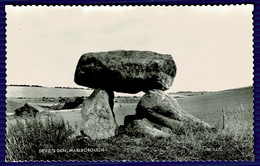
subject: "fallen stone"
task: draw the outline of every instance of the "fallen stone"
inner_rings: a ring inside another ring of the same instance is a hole
[[[143,96],[139,102],[136,109],[136,114],[135,116],[139,118],[145,118],[154,123],[165,127],[169,128],[176,133],[182,133],[185,128],[190,127],[201,129],[208,129],[212,127],[206,123],[187,113],[181,108],[177,102],[177,100],[170,96],[164,93],[160,90],[151,90]],[[132,120],[127,120],[130,121]]]
[[[88,137],[93,140],[100,139],[105,139],[110,137],[115,136],[115,135],[117,131],[117,125],[115,119],[115,117],[113,111],[113,103],[111,106],[111,101],[113,101],[113,96],[114,96],[113,92],[107,92],[103,90],[97,89],[93,91],[93,93],[83,102],[83,106],[81,112],[82,117],[84,121],[82,125],[81,132],[84,136]]]
[[[155,124],[151,122],[145,118],[141,119],[136,119],[127,124],[126,125],[125,131],[126,131],[128,135],[132,135],[138,137],[150,136],[153,137],[165,137],[163,138],[169,137],[171,136],[170,131],[171,133],[171,130],[161,126]]]
[[[170,88],[173,82],[173,80],[176,74],[176,67],[175,63],[170,55],[166,54],[161,54],[153,52],[147,51],[131,51],[119,50],[117,51],[102,52],[92,53],[87,53],[81,56],[76,69],[75,74],[74,81],[79,85],[97,89],[98,88],[106,90],[129,93],[136,93],[142,91],[147,92],[148,90],[155,89],[166,90]]]

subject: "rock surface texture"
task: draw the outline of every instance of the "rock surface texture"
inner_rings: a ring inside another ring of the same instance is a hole
[[[98,89],[95,89],[92,94],[84,101],[82,111],[81,109],[81,114],[84,121],[82,125],[81,132],[84,135],[94,140],[99,139],[103,139],[115,136],[117,130],[117,126],[114,115],[113,110],[113,106],[111,106],[110,101],[113,100],[113,95],[108,95],[112,93],[111,92],[107,93],[106,91]]]
[[[127,116],[125,119],[125,125],[131,124],[130,125],[136,124],[136,121],[144,118],[148,120],[152,123],[156,124],[157,128],[161,128],[164,127],[169,129],[174,133],[178,134],[176,133],[182,134],[186,129],[190,127],[200,129],[198,130],[205,129],[210,129],[211,127],[206,123],[183,111],[183,110],[178,104],[176,100],[172,97],[164,93],[163,91],[159,90],[150,90],[142,97],[137,106],[136,110],[136,114],[131,116]],[[147,130],[146,132],[143,133],[147,133]]]
[[[79,85],[80,85],[96,89],[98,88],[106,90],[129,93],[136,93],[142,91],[147,92],[148,90],[155,89],[166,90],[170,88],[173,82],[173,80],[176,74],[176,67],[175,63],[170,55],[166,54],[161,54],[153,52],[147,51],[129,51],[119,50],[117,51],[102,52],[92,53],[87,53],[81,56],[76,69],[74,81]]]
[[[165,127],[158,125],[154,123],[153,123],[145,118],[141,119],[133,119],[133,122],[132,120],[130,124],[129,122],[125,129],[128,133],[126,134],[134,135],[137,137],[141,137],[149,135],[149,136],[156,137],[170,137],[171,133],[171,130]],[[128,115],[127,117],[129,117]]]

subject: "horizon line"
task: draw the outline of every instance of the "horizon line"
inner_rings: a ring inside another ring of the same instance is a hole
[[[6,84],[7,88],[9,86],[26,87],[31,87],[48,88],[52,88],[69,89],[75,89],[90,90],[94,90],[94,88],[86,87],[82,87],[66,86],[46,86],[34,84]],[[255,87],[252,85],[248,85],[246,86],[230,88],[221,90],[195,90],[197,91],[190,90],[186,90],[174,91],[168,92],[166,93],[170,93],[187,92],[212,92],[223,91],[237,89],[245,88],[250,87]],[[123,92],[119,92],[113,91],[116,93],[125,93]],[[169,90],[164,90],[166,91],[170,90],[168,89]],[[138,93],[140,93],[139,91]]]

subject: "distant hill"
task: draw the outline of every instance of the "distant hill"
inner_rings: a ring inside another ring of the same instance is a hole
[[[221,91],[232,91],[243,90],[247,90],[245,91],[250,90],[251,92],[251,88],[253,91],[254,87],[252,86],[247,86],[245,87],[235,88],[224,90]]]
[[[71,87],[63,87],[55,86],[55,88],[66,89],[87,89],[87,90],[92,88],[85,88]]]
[[[226,113],[228,117],[229,114],[249,114],[247,113],[252,114],[253,110],[253,99],[254,101],[253,94],[253,88],[251,85],[250,87],[246,87],[226,90],[215,92],[208,93],[182,98],[178,98],[177,100],[184,110],[201,119],[203,119],[207,122],[211,124],[214,124],[220,121],[222,117],[222,110],[223,108]]]
[[[38,87],[47,88],[51,88],[53,87],[47,87],[39,85],[33,85],[19,84],[8,84],[5,86],[20,87]],[[85,87],[87,88],[79,87],[68,87],[60,86],[56,86],[54,87],[52,88],[66,89],[85,89],[90,90],[93,88],[89,88]]]
[[[23,84],[25,85],[17,84],[10,84],[6,86],[22,87],[42,87],[44,86],[36,85],[27,85]]]

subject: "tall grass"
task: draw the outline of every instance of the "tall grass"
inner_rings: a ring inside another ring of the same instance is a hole
[[[49,150],[50,149],[55,149],[62,148],[67,145],[69,138],[74,132],[69,124],[64,122],[63,118],[51,116],[46,117],[28,118],[23,119],[17,118],[17,119],[7,123],[6,144],[7,151],[6,161],[41,160],[52,160],[51,154],[47,153],[43,153],[43,155],[40,155],[40,150],[43,149]]]
[[[70,124],[66,123],[62,119],[53,117],[22,120],[18,120],[14,123],[8,124],[6,138],[7,155],[6,158],[7,161],[42,160],[88,160],[92,161],[103,160],[138,160],[142,161],[161,160],[175,161],[192,160],[246,160],[250,161],[254,160],[253,147],[253,115],[245,112],[240,112],[245,110],[241,107],[238,114],[226,118],[225,125],[222,129],[222,124],[216,125],[214,130],[194,130],[190,127],[185,128],[184,134],[180,135],[173,135],[168,138],[155,138],[147,136],[142,137],[134,136],[130,136],[124,133],[108,139],[102,140],[92,140],[72,136],[75,132]]]

